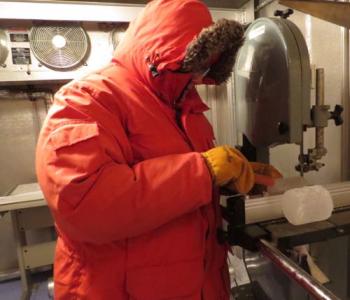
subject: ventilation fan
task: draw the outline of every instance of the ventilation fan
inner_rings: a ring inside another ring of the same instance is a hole
[[[119,24],[113,29],[111,33],[111,38],[114,51],[118,45],[121,41],[125,33],[125,32],[129,25],[128,23],[122,23],[120,24]]]
[[[82,27],[74,24],[67,25],[60,25],[56,26],[52,25],[32,26],[30,33],[30,46],[36,58],[44,65],[50,68],[62,70],[71,69],[80,65],[83,64],[85,58],[89,50],[89,42],[88,35]]]
[[[8,53],[7,41],[7,37],[5,31],[4,31],[0,29],[0,66],[4,66]]]

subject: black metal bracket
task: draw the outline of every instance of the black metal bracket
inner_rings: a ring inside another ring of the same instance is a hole
[[[218,228],[217,235],[219,243],[227,243],[231,246],[240,246],[245,249],[252,251],[257,251],[257,244],[260,239],[270,239],[270,233],[260,226],[256,224],[245,224],[245,197],[242,195],[237,195],[231,197],[227,199],[226,207],[221,206],[222,215],[224,219],[228,223],[226,232],[222,228]]]

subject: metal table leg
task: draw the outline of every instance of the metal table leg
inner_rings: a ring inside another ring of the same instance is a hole
[[[10,211],[11,217],[11,219],[13,227],[17,253],[18,258],[19,270],[20,272],[22,289],[21,300],[29,300],[30,298],[31,290],[30,275],[28,270],[26,270],[23,254],[23,247],[26,246],[26,240],[25,231],[20,228],[17,214],[21,213],[21,211],[14,210],[16,211]]]

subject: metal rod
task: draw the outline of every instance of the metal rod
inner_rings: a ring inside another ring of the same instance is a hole
[[[48,295],[50,299],[53,299],[54,297],[54,283],[53,278],[49,278],[48,281],[47,287],[48,291]]]
[[[255,9],[256,14],[258,12],[265,7],[270,4],[276,1],[274,0],[266,0],[264,1],[258,5]]]
[[[348,180],[350,177],[350,160],[349,156],[350,144],[349,133],[350,111],[350,107],[349,103],[350,99],[349,92],[349,55],[350,57],[349,50],[349,28],[342,28],[342,36],[343,58],[343,65],[342,100],[342,105],[344,109],[343,117],[344,123],[342,127],[342,157],[341,172],[342,180]]]
[[[304,135],[302,132],[300,147],[299,162],[300,168],[299,172],[301,177],[305,176],[304,175]]]
[[[269,259],[283,271],[292,279],[296,281],[300,285],[311,295],[317,300],[341,300],[312,277],[295,263],[288,258],[282,253],[268,242],[262,239],[258,245],[260,250],[263,255]]]
[[[318,106],[324,105],[324,69],[322,68],[317,68],[316,71],[316,105],[320,105]]]
[[[320,107],[324,105],[325,100],[324,93],[324,69],[319,67],[316,71],[316,106]],[[317,153],[317,159],[319,159],[323,156],[325,155],[324,138],[324,127],[316,127],[315,132],[315,145]]]

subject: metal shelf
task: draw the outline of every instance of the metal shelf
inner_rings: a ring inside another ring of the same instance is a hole
[[[350,3],[334,1],[320,0],[310,0],[306,1],[298,0],[279,0],[279,4],[292,8],[310,15],[332,23],[345,27],[350,28]]]
[[[135,18],[140,13],[145,4],[95,2],[81,1],[8,1],[0,0],[0,19],[23,20],[42,20],[65,21],[79,21],[102,22],[129,22]],[[224,18],[231,19],[235,19],[243,13],[244,9],[222,8],[212,8],[211,6],[210,11],[214,20]],[[246,0],[242,1],[236,1],[235,3],[240,5],[246,2]]]

